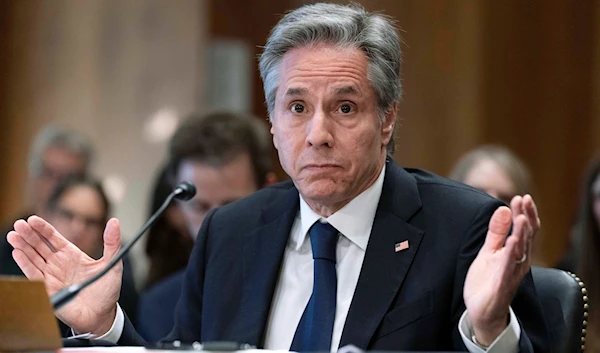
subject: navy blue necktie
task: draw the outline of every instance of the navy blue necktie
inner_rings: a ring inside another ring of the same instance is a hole
[[[309,232],[312,248],[314,263],[314,281],[312,294],[299,323],[290,350],[302,352],[321,351],[326,352],[330,351],[336,307],[337,280],[336,271],[336,248],[338,232],[334,227],[327,223],[316,222],[311,228]]]

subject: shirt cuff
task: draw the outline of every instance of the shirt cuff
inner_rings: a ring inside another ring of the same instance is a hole
[[[509,308],[510,314],[510,322],[506,328],[492,343],[487,349],[483,349],[472,341],[472,337],[474,337],[474,331],[466,310],[462,315],[459,322],[459,331],[465,345],[469,352],[474,353],[480,353],[484,352],[493,353],[503,352],[510,353],[518,353],[518,345],[521,333],[521,329],[512,308]]]
[[[115,319],[109,331],[102,335],[98,337],[94,337],[94,339],[103,340],[116,344],[120,338],[122,334],[124,326],[124,315],[122,310],[119,304],[117,302],[117,310]],[[77,335],[76,334],[73,329],[71,329],[73,335]]]

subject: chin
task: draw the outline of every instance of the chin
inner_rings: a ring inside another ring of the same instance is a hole
[[[316,181],[309,181],[305,182],[303,186],[299,187],[304,198],[316,201],[331,201],[335,200],[335,196],[339,194],[341,190],[337,184],[331,180],[320,180]]]

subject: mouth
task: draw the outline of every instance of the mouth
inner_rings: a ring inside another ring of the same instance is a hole
[[[342,168],[338,165],[334,164],[308,164],[303,167],[303,169],[318,171],[321,170],[329,170],[333,169]]]

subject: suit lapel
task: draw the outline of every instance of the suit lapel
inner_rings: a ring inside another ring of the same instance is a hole
[[[403,282],[421,242],[423,231],[409,224],[409,219],[421,208],[421,203],[416,182],[411,175],[393,163],[388,163],[382,193],[374,221],[360,275],[341,338],[340,347],[349,344],[355,345],[360,348],[366,349],[375,331],[381,322]],[[396,253],[395,244],[408,240],[409,248]]]
[[[291,187],[284,196],[274,203],[266,207],[262,214],[264,225],[243,236],[244,242],[243,267],[243,281],[242,300],[239,332],[246,336],[242,341],[258,346],[262,346],[272,299],[279,276],[281,264],[291,228],[298,211],[299,201],[298,191],[295,187]]]

